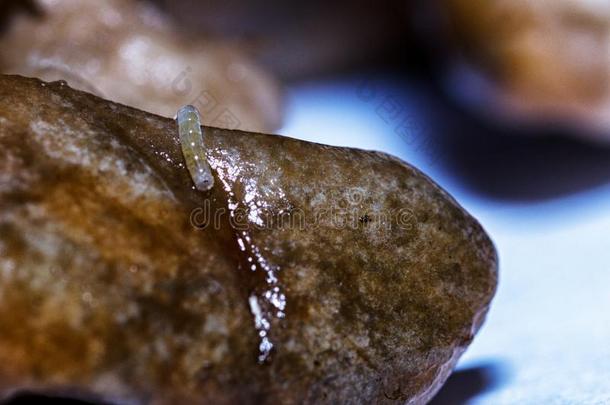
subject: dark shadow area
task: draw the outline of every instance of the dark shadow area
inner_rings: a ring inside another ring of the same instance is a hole
[[[476,111],[462,105],[442,88],[437,79],[415,72],[408,80],[419,88],[416,103],[416,109],[412,112],[414,120],[420,121],[418,139],[410,145],[425,145],[424,151],[433,163],[472,191],[492,199],[526,202],[544,201],[585,191],[610,183],[610,134],[605,135],[606,141],[594,141],[585,129],[557,123],[522,124],[491,119]]]
[[[95,400],[89,401],[81,399],[76,399],[80,396],[70,397],[72,396],[52,395],[46,395],[27,392],[20,392],[5,401],[0,401],[0,404],[5,405],[15,405],[38,404],[50,404],[55,403],[65,405],[110,405],[109,403]]]
[[[543,128],[494,128],[466,118],[435,120],[443,123],[436,138],[443,162],[450,174],[463,182],[468,187],[481,194],[496,199],[529,202],[545,200],[581,192],[607,184],[610,180],[610,147],[582,139],[578,139],[578,135],[565,129]]]
[[[478,395],[492,390],[504,384],[507,379],[501,365],[494,363],[487,363],[482,365],[474,367],[456,371],[451,375],[445,384],[429,404],[432,405],[461,405]]]
[[[36,17],[40,17],[43,15],[34,0],[0,0],[0,34],[3,34],[8,27],[12,18],[18,14],[25,14]]]

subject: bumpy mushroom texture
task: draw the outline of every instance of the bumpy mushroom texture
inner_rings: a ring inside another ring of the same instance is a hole
[[[234,46],[201,35],[197,38],[186,37],[177,32],[177,28],[150,4],[133,0],[35,0],[36,13],[15,13],[14,18],[9,19],[0,40],[0,71],[52,80],[65,79],[74,87],[125,104],[168,117],[173,117],[180,106],[193,103],[202,111],[204,123],[224,128],[269,131],[279,127],[282,114],[282,103],[278,84],[256,65],[251,62]]]
[[[610,2],[604,1],[560,0],[556,1],[534,0],[506,0],[484,1],[460,0],[441,0],[447,7],[456,37],[472,63],[480,68],[496,85],[500,92],[494,96],[504,108],[524,116],[575,120],[585,127],[607,131],[610,124]]]
[[[117,403],[176,403],[180,401],[215,403],[426,403],[440,387],[482,323],[495,290],[497,277],[495,249],[481,227],[446,193],[414,168],[386,154],[320,145],[277,136],[204,127],[207,157],[215,177],[215,187],[206,194],[195,190],[183,160],[175,122],[71,89],[62,82],[49,83],[17,76],[0,76],[0,398],[20,390],[97,398]]]

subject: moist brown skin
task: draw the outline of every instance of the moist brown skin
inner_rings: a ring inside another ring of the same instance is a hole
[[[194,190],[182,157],[174,121],[106,101],[63,85],[15,76],[0,76],[0,343],[0,391],[5,397],[22,388],[119,402],[172,403],[179,400],[216,403],[423,403],[430,399],[440,387],[482,323],[497,284],[497,260],[494,247],[478,223],[432,181],[407,164],[381,153],[320,145],[277,136],[204,127],[208,159],[216,176],[214,188],[206,194]],[[257,297],[263,317],[270,322],[268,336],[274,346],[263,363],[258,362],[260,339],[248,298]],[[197,229],[190,221],[197,207],[224,213],[213,226]],[[286,299],[282,318],[264,292],[275,287]],[[237,224],[229,222],[228,206],[247,219]],[[278,280],[269,282],[270,271]]]

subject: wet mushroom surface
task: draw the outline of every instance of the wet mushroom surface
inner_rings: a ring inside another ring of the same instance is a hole
[[[71,88],[64,82],[48,82],[4,74],[0,78],[0,370],[0,399],[25,391],[106,403],[175,403],[181,401],[215,403],[425,403],[436,393],[482,324],[497,286],[497,256],[493,245],[481,226],[438,186],[412,166],[383,153],[321,145],[273,135],[203,127],[206,156],[214,176],[214,187],[205,193],[196,189],[186,167],[175,121],[131,108]]]

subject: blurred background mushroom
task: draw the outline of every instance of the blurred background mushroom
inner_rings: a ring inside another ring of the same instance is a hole
[[[282,111],[281,95],[277,81],[256,65],[235,46],[223,40],[200,35],[195,38],[182,35],[170,20],[149,3],[126,0],[41,0],[24,3],[4,0],[2,4],[4,19],[4,34],[0,40],[0,66],[3,73],[12,73],[41,78],[45,80],[65,80],[72,86],[118,102],[172,118],[181,105],[192,103],[202,111],[204,124],[227,128],[260,131],[271,131],[280,127]],[[10,19],[7,13],[12,11]]]
[[[610,123],[610,4],[599,0],[563,0],[550,3],[544,0],[490,1],[437,0],[432,2],[392,0],[379,5],[364,1],[313,2],[185,0],[95,0],[0,0],[0,22],[4,33],[0,41],[0,69],[6,73],[18,73],[50,80],[63,79],[76,87],[162,115],[173,116],[180,105],[190,102],[200,103],[206,124],[262,131],[278,130],[284,111],[280,85],[365,67],[400,63],[402,69],[422,68],[433,73],[456,101],[472,113],[500,122],[517,122],[528,125],[561,124],[593,139],[606,139]]]
[[[441,0],[438,10],[444,14],[443,40],[454,44],[452,57],[445,67],[451,87],[458,98],[498,118],[520,119],[530,123],[558,123],[572,127],[581,133],[599,140],[610,141],[610,24],[610,2],[602,0],[560,0],[556,1],[534,0],[499,0],[493,1]]]

